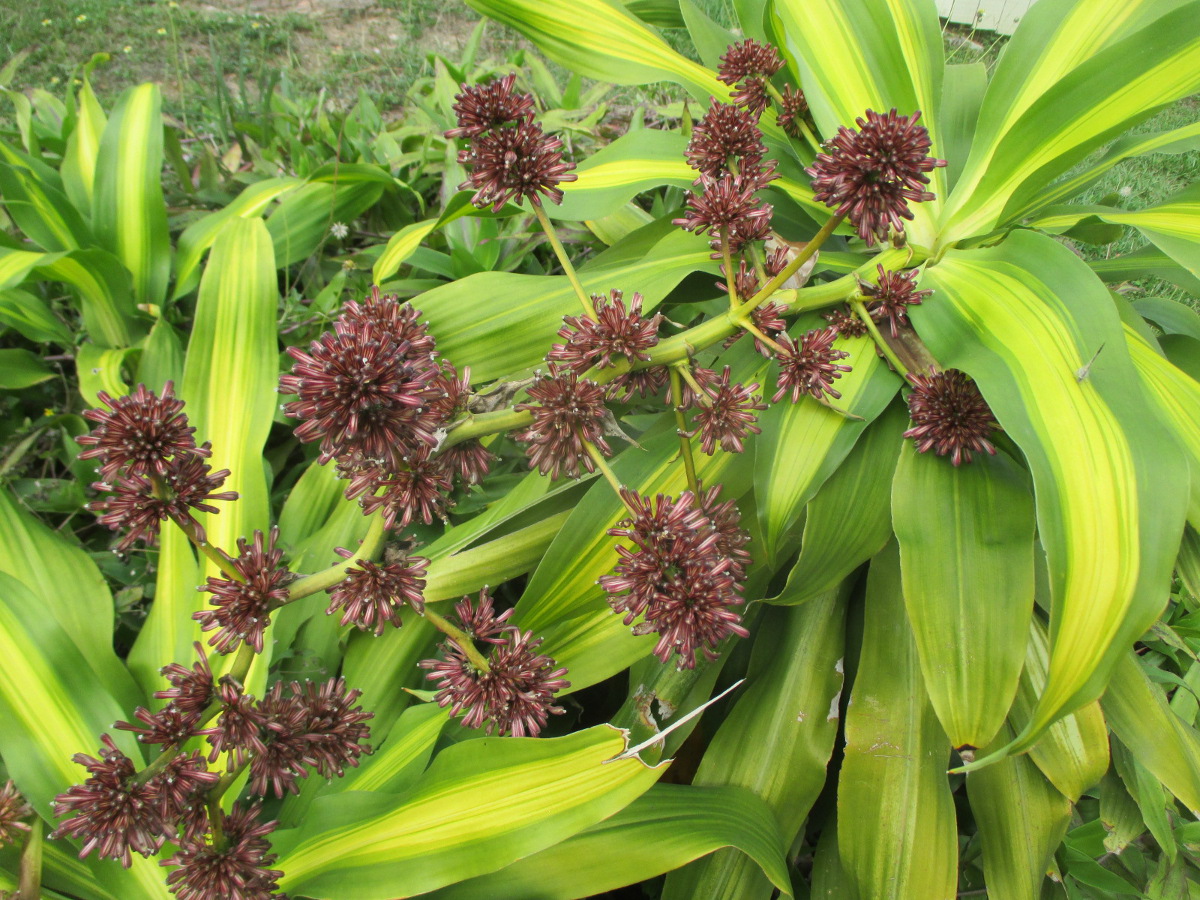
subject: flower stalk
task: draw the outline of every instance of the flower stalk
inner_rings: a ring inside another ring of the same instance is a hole
[[[490,671],[490,664],[477,649],[471,637],[439,614],[426,607],[423,612],[424,617],[456,645],[476,669],[481,673],[486,673]]]
[[[596,313],[592,299],[582,286],[577,273],[542,205],[534,201],[532,205],[535,214],[557,258],[580,301],[586,315],[592,318],[596,318]]]
[[[699,495],[699,487],[690,437],[686,427],[682,397],[682,389],[681,366],[675,365],[670,368],[671,390],[671,397],[680,443],[680,456],[683,462],[687,483],[694,495]]]

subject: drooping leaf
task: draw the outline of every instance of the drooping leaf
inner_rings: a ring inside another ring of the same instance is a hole
[[[620,732],[608,726],[598,726],[559,739],[481,738],[444,749],[412,790],[400,798],[387,795],[340,794],[317,800],[306,823],[281,851],[278,867],[285,872],[280,889],[313,897],[343,900],[384,900],[410,896],[493,871],[554,844],[614,814],[643,793],[660,777],[662,769],[649,768],[636,758],[612,761],[626,746]]]
[[[936,289],[936,300],[913,309],[912,322],[942,364],[967,371],[977,382],[1002,427],[1023,450],[1033,476],[1041,541],[1047,551],[1052,602],[1050,670],[1036,713],[1013,749],[1027,749],[1053,720],[1101,695],[1113,663],[1159,615],[1184,516],[1186,461],[1144,396],[1125,346],[1122,327],[1106,291],[1073,253],[1045,236],[1021,232],[993,250],[953,251],[927,270],[921,285]],[[1089,369],[1085,368],[1100,346],[1105,348]],[[1004,333],[1004,344],[988,338]]]
[[[915,642],[904,610],[898,549],[893,542],[873,560],[867,586],[864,632],[859,666],[845,719],[846,748],[838,785],[838,839],[842,866],[861,896],[881,900],[906,900],[917,897],[946,900],[956,895],[958,849],[954,806],[946,774],[951,749],[924,688]]]
[[[642,881],[712,852],[736,854],[761,873],[769,889],[772,884],[786,897],[792,897],[778,829],[770,821],[766,806],[748,791],[730,787],[696,787],[657,784],[618,814],[556,845],[488,875],[465,881],[430,894],[432,900],[573,900]]]
[[[954,467],[948,458],[917,452],[911,441],[905,441],[895,473],[892,495],[892,520],[900,548],[904,600],[917,645],[926,691],[954,747],[981,748],[990,744],[1004,722],[1016,690],[1026,651],[1026,626],[1034,605],[1034,505],[1026,474],[1006,455],[978,455],[970,462]]]

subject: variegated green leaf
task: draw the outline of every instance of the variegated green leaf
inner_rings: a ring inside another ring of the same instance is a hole
[[[572,900],[643,881],[716,850],[718,854],[734,854],[760,874],[770,893],[774,884],[786,898],[792,896],[780,835],[765,805],[748,791],[727,787],[694,787],[658,784],[614,816],[558,844],[493,873],[450,886],[430,895],[432,900]]]
[[[1094,701],[1053,723],[1028,754],[1053,785],[1073,803],[1100,780],[1109,767],[1109,751],[1107,727],[1099,704]],[[1029,721],[1045,686],[1049,662],[1049,637],[1045,626],[1034,616],[1029,629],[1025,662],[1011,713],[1012,729],[1019,733]]]
[[[566,276],[538,276],[485,271],[423,293],[414,300],[437,337],[439,352],[458,365],[470,365],[473,381],[484,382],[540,365],[565,315],[577,313],[580,304]],[[645,311],[652,310],[691,271],[716,272],[704,237],[656,223],[636,232],[579,269],[579,276],[586,291],[605,294],[613,289],[643,293]],[[511,341],[512,334],[533,336],[531,340]]]
[[[1160,688],[1153,684],[1143,671],[1135,655],[1127,653],[1117,663],[1108,690],[1101,702],[1106,717],[1114,733],[1142,764],[1174,794],[1194,815],[1200,812],[1200,733],[1180,719],[1172,710]]]
[[[892,495],[892,519],[900,549],[904,600],[917,646],[926,690],[953,747],[977,749],[989,745],[1003,724],[1016,690],[1026,651],[1026,626],[1034,605],[1034,503],[1026,474],[1006,455],[977,454],[971,462],[955,467],[948,458],[917,452],[911,441],[905,441],[895,473]]]
[[[626,748],[621,732],[608,726],[599,726],[561,738],[543,739],[484,738],[455,745],[440,753],[424,776],[399,802],[394,796],[334,795],[317,801],[305,825],[286,848],[280,847],[281,890],[312,897],[345,900],[387,900],[421,893],[497,869],[554,844],[614,814],[644,792],[657,780],[663,770],[649,768],[636,758],[611,761]]]
[[[43,614],[40,601],[27,587],[7,574],[0,574],[0,655],[6,662],[0,669],[0,714],[6,726],[0,730],[0,753],[11,776],[38,812],[49,819],[52,798],[83,778],[84,771],[71,760],[75,753],[94,754],[100,745],[100,732],[111,731],[112,722],[129,714],[111,693],[104,678],[84,657],[55,617]],[[111,885],[120,887],[127,897],[166,898],[168,894],[157,862],[137,857],[128,871],[110,862],[104,880]],[[132,735],[112,731],[115,741],[136,760],[142,756]]]
[[[580,0],[568,3],[561,0],[467,0],[475,10],[520,32],[554,61],[584,75],[604,81],[622,84],[641,84],[665,80],[680,84],[695,97],[705,100],[708,96],[729,97],[729,88],[718,81],[715,74],[674,51],[659,35],[618,5],[599,0]]]
[[[954,804],[946,776],[951,748],[925,691],[915,644],[904,610],[898,549],[893,542],[872,562],[868,580],[861,655],[845,720],[846,747],[838,784],[838,839],[842,866],[861,897],[876,900],[950,900],[956,896],[958,848]]]
[[[1147,401],[1125,347],[1122,327],[1107,292],[1073,252],[1044,236],[1019,231],[997,249],[952,252],[926,270],[922,285],[936,289],[935,300],[913,310],[912,321],[936,357],[945,365],[964,370],[974,377],[1002,427],[1023,451],[1033,475],[1040,536],[1047,553],[1051,596],[1051,655],[1048,681],[1036,712],[1014,749],[1027,749],[1054,719],[1100,696],[1113,663],[1159,615],[1185,514],[1186,460]],[[1106,350],[1081,374],[1101,346]]]
[[[991,84],[979,117],[980,125],[965,170],[944,210],[938,239],[944,244],[989,231],[1010,216],[1005,208],[1020,209],[1052,180],[1104,143],[1161,106],[1200,90],[1200,35],[1190,26],[1200,12],[1200,3],[1180,5],[1153,0],[1132,3],[1104,0],[1101,10],[1092,2],[1048,3],[1027,17]],[[1160,15],[1170,4],[1178,8]]]
[[[165,297],[170,274],[171,254],[167,217],[162,188],[163,139],[160,90],[157,84],[149,83],[128,90],[122,95],[105,127],[96,163],[92,216],[92,224],[98,240],[123,263],[132,275],[134,294],[140,303],[161,304]]]
[[[779,604],[802,603],[834,587],[883,548],[892,534],[891,499],[892,482],[902,442],[901,434],[908,424],[904,405],[894,402],[875,422],[871,423],[845,459],[808,504],[800,555],[781,594],[768,602]]]
[[[1024,900],[1039,897],[1046,873],[1070,821],[1073,805],[1045,777],[1027,756],[1009,758],[970,774],[967,779],[967,790],[983,851],[983,865],[988,900]],[[1000,743],[1006,743],[1014,734],[1006,728],[999,732]]]
[[[266,224],[273,242],[276,266],[283,268],[307,259],[328,239],[331,227],[338,223],[348,225],[377,202],[386,188],[376,180],[351,180],[344,183],[312,182],[288,191],[279,205],[268,218]]]
[[[233,200],[221,209],[208,214],[189,225],[179,237],[175,259],[175,285],[172,296],[175,300],[194,289],[199,279],[200,264],[204,254],[208,251],[227,222],[234,217],[246,218],[260,215],[271,203],[303,185],[303,179],[289,176],[282,176],[257,182],[249,186]]]
[[[95,174],[103,133],[107,123],[107,118],[90,84],[90,79],[85,75],[76,98],[74,126],[67,138],[61,169],[64,189],[77,209],[88,211],[92,210]]]
[[[759,419],[763,431],[757,442],[754,476],[767,559],[774,559],[784,535],[795,526],[806,504],[841,464],[869,422],[882,412],[898,389],[899,381],[880,360],[869,337],[839,338],[834,345],[850,355],[839,363],[853,367],[833,384],[842,397],[829,401],[860,419],[851,419],[804,395],[797,404],[785,399],[772,405]]]
[[[930,129],[934,155],[942,155],[938,137],[937,104],[941,96],[944,61],[941,34],[934,5],[916,0],[776,0],[773,6],[775,39],[804,90],[821,136],[831,137],[839,126],[852,126],[869,108],[882,113],[894,107],[906,115],[921,110],[925,115],[920,123]],[[907,229],[911,241],[925,247],[932,243],[933,227],[940,200],[913,208],[917,218]],[[940,198],[945,196],[944,174],[935,170],[930,189]]]
[[[743,786],[764,800],[777,823],[785,842],[792,843],[826,781],[828,765],[840,719],[839,701],[842,694],[846,589],[834,589],[798,607],[765,610],[757,627],[747,685],[706,751],[692,784]],[[771,896],[771,884],[762,870],[739,852],[722,850],[668,876],[663,895],[664,900],[698,900],[721,897]]]
[[[64,194],[53,186],[41,181],[29,170],[11,164],[0,164],[0,194],[4,199],[4,207],[22,232],[40,248],[50,252],[73,250],[92,243],[90,232],[82,218]]]

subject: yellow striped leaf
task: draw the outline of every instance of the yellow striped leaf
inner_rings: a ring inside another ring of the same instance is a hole
[[[1054,3],[1026,18],[1020,31],[1035,30],[1034,18],[1048,30],[1038,38],[1038,52],[1005,54],[1006,65],[993,81],[979,116],[981,127],[974,140],[971,156],[944,210],[939,231],[941,245],[994,229],[1009,203],[1018,208],[1095,149],[1163,105],[1200,90],[1200,36],[1192,26],[1200,12],[1200,3],[1191,2],[1155,19],[1151,3],[1128,3],[1104,0],[1112,15],[1101,13],[1093,3],[1077,3],[1063,19],[1046,24]],[[1079,29],[1069,27],[1085,18],[1092,25]],[[1037,59],[1031,71],[1028,57]]]
[[[773,6],[775,37],[805,93],[821,136],[832,137],[839,126],[850,126],[870,108],[883,113],[895,106],[903,114],[923,111],[921,123],[930,130],[934,155],[941,155],[936,108],[941,96],[944,62],[941,33],[934,4],[912,0],[777,0]],[[944,170],[934,170],[930,188],[940,200],[915,206],[916,219],[907,229],[911,243],[929,247],[933,237],[933,223],[945,191]]]
[[[85,74],[77,96],[74,114],[74,125],[67,138],[61,170],[65,191],[78,209],[91,211],[96,167],[103,133],[107,123],[107,118],[90,84],[90,80]]]
[[[898,549],[893,542],[872,562],[867,588],[861,655],[845,720],[846,743],[837,796],[838,838],[842,867],[861,897],[873,900],[950,900],[956,895],[958,846],[954,805],[946,773],[951,748],[925,691],[915,644],[904,610]]]
[[[440,753],[424,776],[399,802],[393,796],[336,795],[317,800],[307,821],[287,847],[279,840],[282,891],[313,897],[343,900],[381,900],[418,894],[497,869],[554,844],[614,814],[647,790],[664,769],[646,767],[637,757],[609,762],[626,748],[622,733],[609,726],[599,726],[564,737],[547,739],[481,738],[453,746]]]
[[[166,211],[162,190],[163,128],[160,91],[156,84],[150,83],[131,88],[121,96],[105,128],[97,158],[92,213],[92,224],[98,240],[123,263],[132,275],[134,295],[143,304],[161,304],[165,297],[170,274],[171,252]]]
[[[1034,480],[1040,536],[1048,558],[1051,602],[1051,652],[1048,682],[1033,718],[1013,749],[1026,750],[1052,721],[1101,695],[1114,662],[1160,613],[1184,517],[1186,497],[1177,487],[1186,477],[1186,461],[1144,396],[1126,350],[1122,327],[1106,290],[1072,252],[1044,235],[1017,231],[1002,246],[989,250],[953,251],[927,269],[921,285],[936,289],[935,300],[914,309],[913,324],[943,365],[964,370],[975,379],[1003,428],[1024,453]],[[1085,368],[1100,347],[1105,349],[1089,368]]]
[[[726,99],[730,89],[718,81],[713,73],[676,52],[656,33],[620,6],[597,0],[467,0],[475,10],[520,32],[554,61],[589,77],[618,84],[641,84],[666,80],[679,84],[697,98],[705,99],[712,94]]]

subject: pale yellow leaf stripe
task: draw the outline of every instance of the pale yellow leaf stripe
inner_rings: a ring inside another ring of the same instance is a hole
[[[1125,333],[1130,356],[1138,372],[1181,439],[1192,464],[1193,479],[1200,478],[1200,384],[1158,353],[1135,331],[1126,324]],[[1188,519],[1195,526],[1200,525],[1200,484],[1193,484]]]
[[[439,219],[431,219],[426,221],[410,224],[393,235],[373,267],[373,278],[376,283],[380,283],[394,275],[411,254],[419,247],[421,243],[438,225]]]
[[[452,845],[464,846],[528,827],[562,812],[577,809],[641,777],[645,779],[650,770],[636,757],[604,764],[624,750],[626,742],[620,729],[611,729],[611,736],[604,740],[581,741],[582,732],[560,740],[583,744],[579,749],[530,764],[519,764],[434,785],[436,792],[426,788],[383,816],[301,843],[289,853],[280,888],[286,890],[327,869],[365,866],[374,864],[394,866],[407,860],[437,853]]]
[[[1171,201],[1156,207],[1130,211],[1114,210],[1095,213],[1100,219],[1113,224],[1125,225],[1181,238],[1200,244],[1200,192],[1192,191],[1192,198]],[[1061,214],[1042,218],[1034,222],[1034,226],[1051,230],[1071,226],[1092,212]]]
[[[1039,497],[1039,519],[1044,538],[1059,530],[1045,520],[1051,515],[1062,514],[1063,562],[1062,594],[1055,598],[1057,612],[1047,687],[1034,722],[1043,726],[1090,677],[1095,666],[1120,629],[1133,598],[1140,562],[1137,478],[1130,447],[1111,411],[1089,380],[1077,381],[1075,372],[1084,364],[1075,340],[1061,319],[1046,315],[1040,282],[1027,285],[1028,275],[1014,266],[957,261],[937,268],[942,302],[952,303],[990,351],[1007,360],[1022,396],[1038,398],[1024,407],[1040,440],[1059,498],[1057,503]]]

